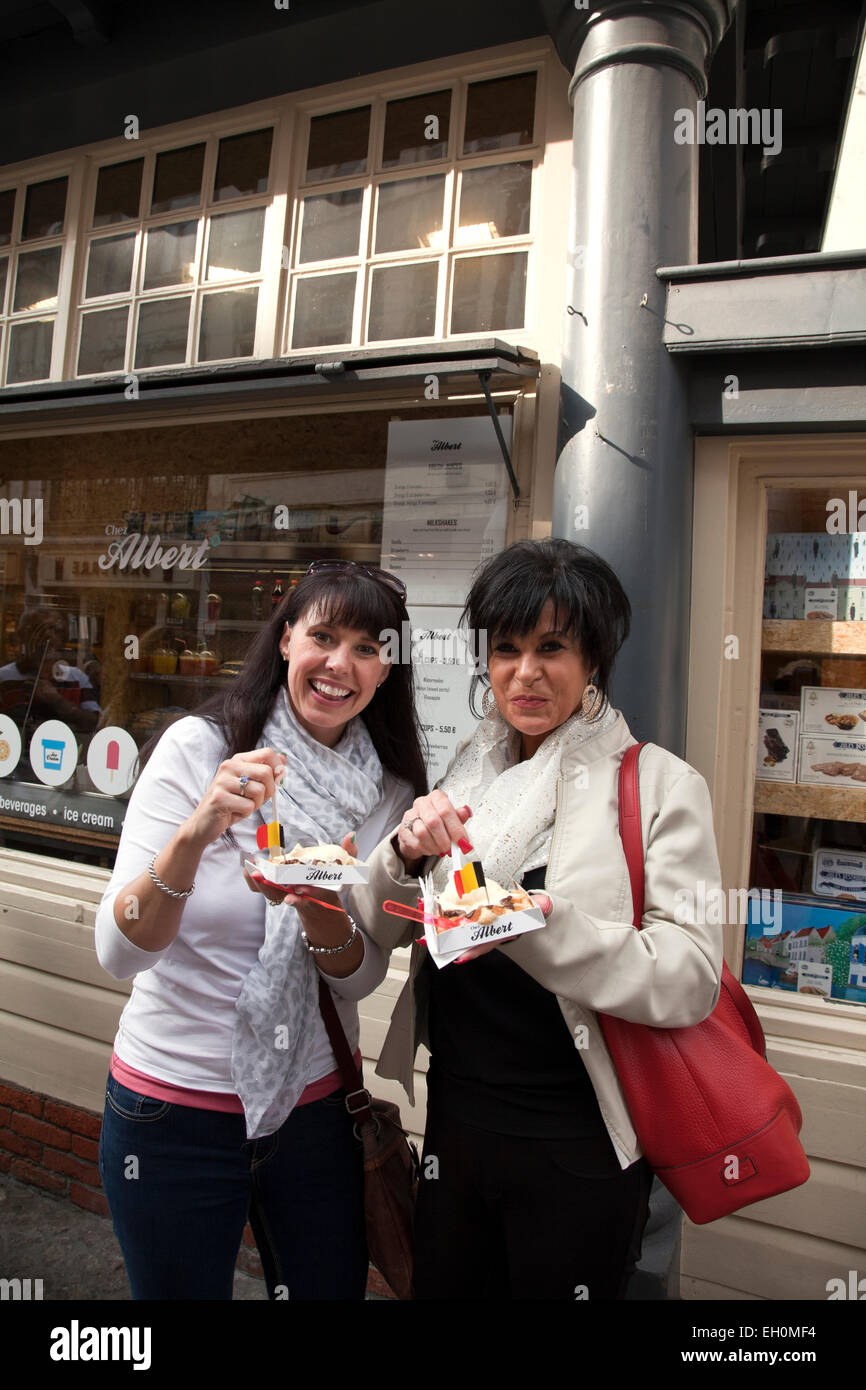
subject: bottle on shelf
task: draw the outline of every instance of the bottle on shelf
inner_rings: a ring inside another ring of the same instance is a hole
[[[252,590],[251,601],[251,614],[254,619],[261,619],[264,615],[264,590],[261,579],[256,579]]]
[[[271,607],[272,609],[276,608],[283,598],[283,588],[281,579],[278,578],[275,583],[271,598]]]

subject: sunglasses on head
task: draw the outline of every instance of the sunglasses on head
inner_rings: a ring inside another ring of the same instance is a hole
[[[395,592],[405,601],[407,594],[406,586],[397,576],[380,568],[370,566],[351,560],[328,559],[313,561],[306,572],[307,575],[331,572],[338,573],[360,572],[381,583]]]

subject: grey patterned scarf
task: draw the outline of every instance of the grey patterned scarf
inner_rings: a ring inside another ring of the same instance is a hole
[[[318,970],[302,939],[300,918],[294,907],[268,904],[265,937],[256,962],[240,989],[232,1046],[232,1079],[245,1111],[248,1139],[260,1138],[276,1131],[291,1112],[308,1082],[316,1022],[318,1018]],[[362,719],[352,719],[335,749],[319,743],[298,724],[284,688],[277,698],[258,744],[286,755],[286,775],[277,794],[276,816],[272,801],[261,807],[264,820],[279,819],[285,830],[286,843],[340,843],[346,833],[364,823],[382,797],[382,767]]]

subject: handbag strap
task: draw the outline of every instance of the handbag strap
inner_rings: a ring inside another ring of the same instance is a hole
[[[646,743],[638,743],[627,748],[620,765],[618,789],[619,805],[619,828],[628,869],[634,912],[634,925],[637,930],[641,930],[644,904],[644,866],[638,772],[639,752]]]
[[[370,1094],[363,1085],[361,1074],[356,1066],[330,990],[323,976],[319,975],[318,991],[320,1012],[341,1074],[346,1095],[345,1101],[346,1109],[360,1122],[373,1119]]]

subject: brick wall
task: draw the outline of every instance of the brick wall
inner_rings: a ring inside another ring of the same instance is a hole
[[[110,1217],[97,1166],[97,1149],[102,1117],[90,1111],[60,1103],[47,1097],[0,1081],[0,1171],[101,1216]],[[236,1266],[253,1277],[263,1278],[262,1268],[251,1228],[246,1226]],[[370,1268],[368,1290],[381,1296],[394,1297],[378,1272]]]

